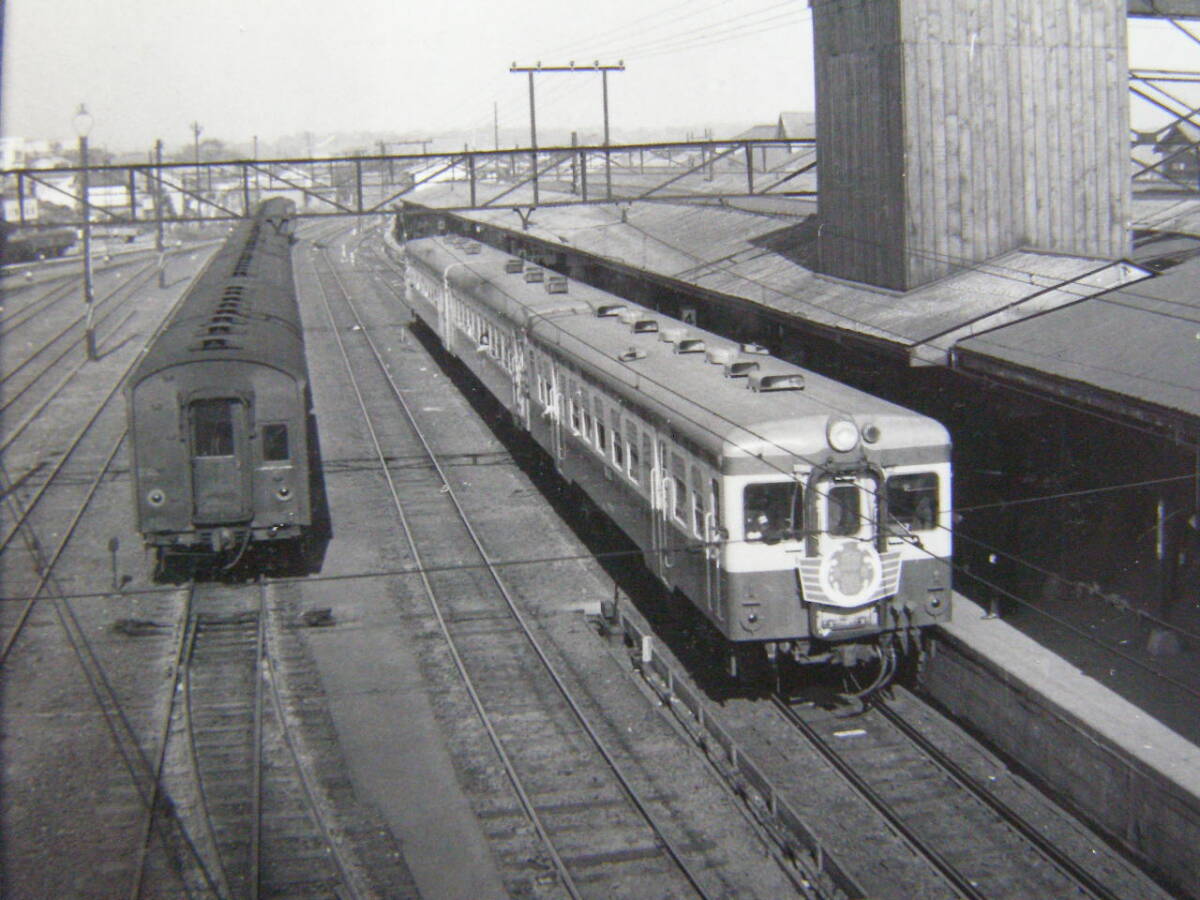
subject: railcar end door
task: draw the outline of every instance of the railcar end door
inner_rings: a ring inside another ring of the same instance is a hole
[[[251,468],[247,461],[248,437],[247,406],[242,400],[233,398],[193,400],[188,407],[194,521],[198,525],[245,521],[252,517],[250,474]]]

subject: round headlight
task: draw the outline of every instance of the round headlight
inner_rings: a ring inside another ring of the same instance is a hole
[[[859,440],[859,432],[855,423],[847,419],[831,419],[827,426],[827,440],[830,447],[837,452],[846,452],[852,450],[857,444]]]
[[[148,492],[146,499],[149,504],[156,507],[161,506],[165,501],[165,495],[163,491],[159,489],[153,489]]]

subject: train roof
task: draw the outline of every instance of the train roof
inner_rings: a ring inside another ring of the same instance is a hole
[[[444,237],[409,241],[411,255],[448,278],[456,288],[469,291],[506,318],[552,345],[594,379],[600,380],[625,399],[648,407],[674,430],[714,456],[769,455],[781,453],[809,460],[827,451],[826,426],[831,418],[850,417],[862,428],[873,424],[879,433],[871,451],[947,447],[950,443],[947,429],[934,420],[877,397],[766,354],[762,348],[743,345],[584,284],[570,280],[568,293],[548,293],[547,282],[527,283],[522,272],[508,271],[509,255],[484,245],[469,246],[464,240]],[[546,269],[544,279],[564,278]]]
[[[130,378],[131,387],[159,371],[174,366],[200,362],[242,362],[273,367],[304,381],[306,377],[302,324],[296,299],[291,260],[291,204],[277,200],[263,202],[253,218],[240,222],[189,288],[187,293]]]

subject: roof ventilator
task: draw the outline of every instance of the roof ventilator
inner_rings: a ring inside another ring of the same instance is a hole
[[[634,333],[653,333],[659,330],[658,322],[653,319],[636,319],[631,326]]]
[[[513,257],[505,261],[505,273],[520,273],[524,267],[524,263],[522,259]]]
[[[664,342],[671,343],[676,343],[686,337],[687,333],[686,328],[678,326],[667,326],[659,330],[659,339]]]
[[[568,282],[565,276],[559,275],[551,275],[545,282],[545,288],[548,294],[564,294],[568,293]]]
[[[617,317],[626,311],[627,307],[622,304],[602,303],[594,307],[595,317]]]
[[[544,278],[544,271],[538,268],[529,268],[524,273],[524,280],[528,283],[536,283],[543,282]]]
[[[760,364],[756,361],[735,359],[735,360],[725,365],[724,377],[731,378],[748,377],[751,373],[756,371],[760,368]]]
[[[647,354],[644,349],[631,347],[617,355],[618,360],[622,362],[629,362],[645,358]]]
[[[803,390],[805,385],[803,375],[799,373],[769,373],[757,371],[748,375],[748,387],[753,391],[758,392],[792,390]]]
[[[705,351],[705,343],[703,339],[691,337],[682,339],[676,342],[674,352],[678,354],[689,353],[697,353]]]

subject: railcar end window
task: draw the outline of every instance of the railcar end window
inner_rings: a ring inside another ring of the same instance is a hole
[[[857,535],[863,524],[863,517],[860,506],[860,491],[856,485],[836,485],[829,489],[827,498],[828,508],[827,530],[830,534],[844,536]]]
[[[262,456],[264,461],[287,461],[290,457],[288,434],[287,424],[269,424],[262,427]]]
[[[193,454],[197,457],[217,457],[234,455],[234,431],[233,408],[239,401],[225,399],[195,400],[191,405],[192,435]]]
[[[939,512],[938,499],[939,485],[936,473],[914,473],[890,476],[887,480],[887,498],[889,519],[912,531],[930,530],[936,527]]]

